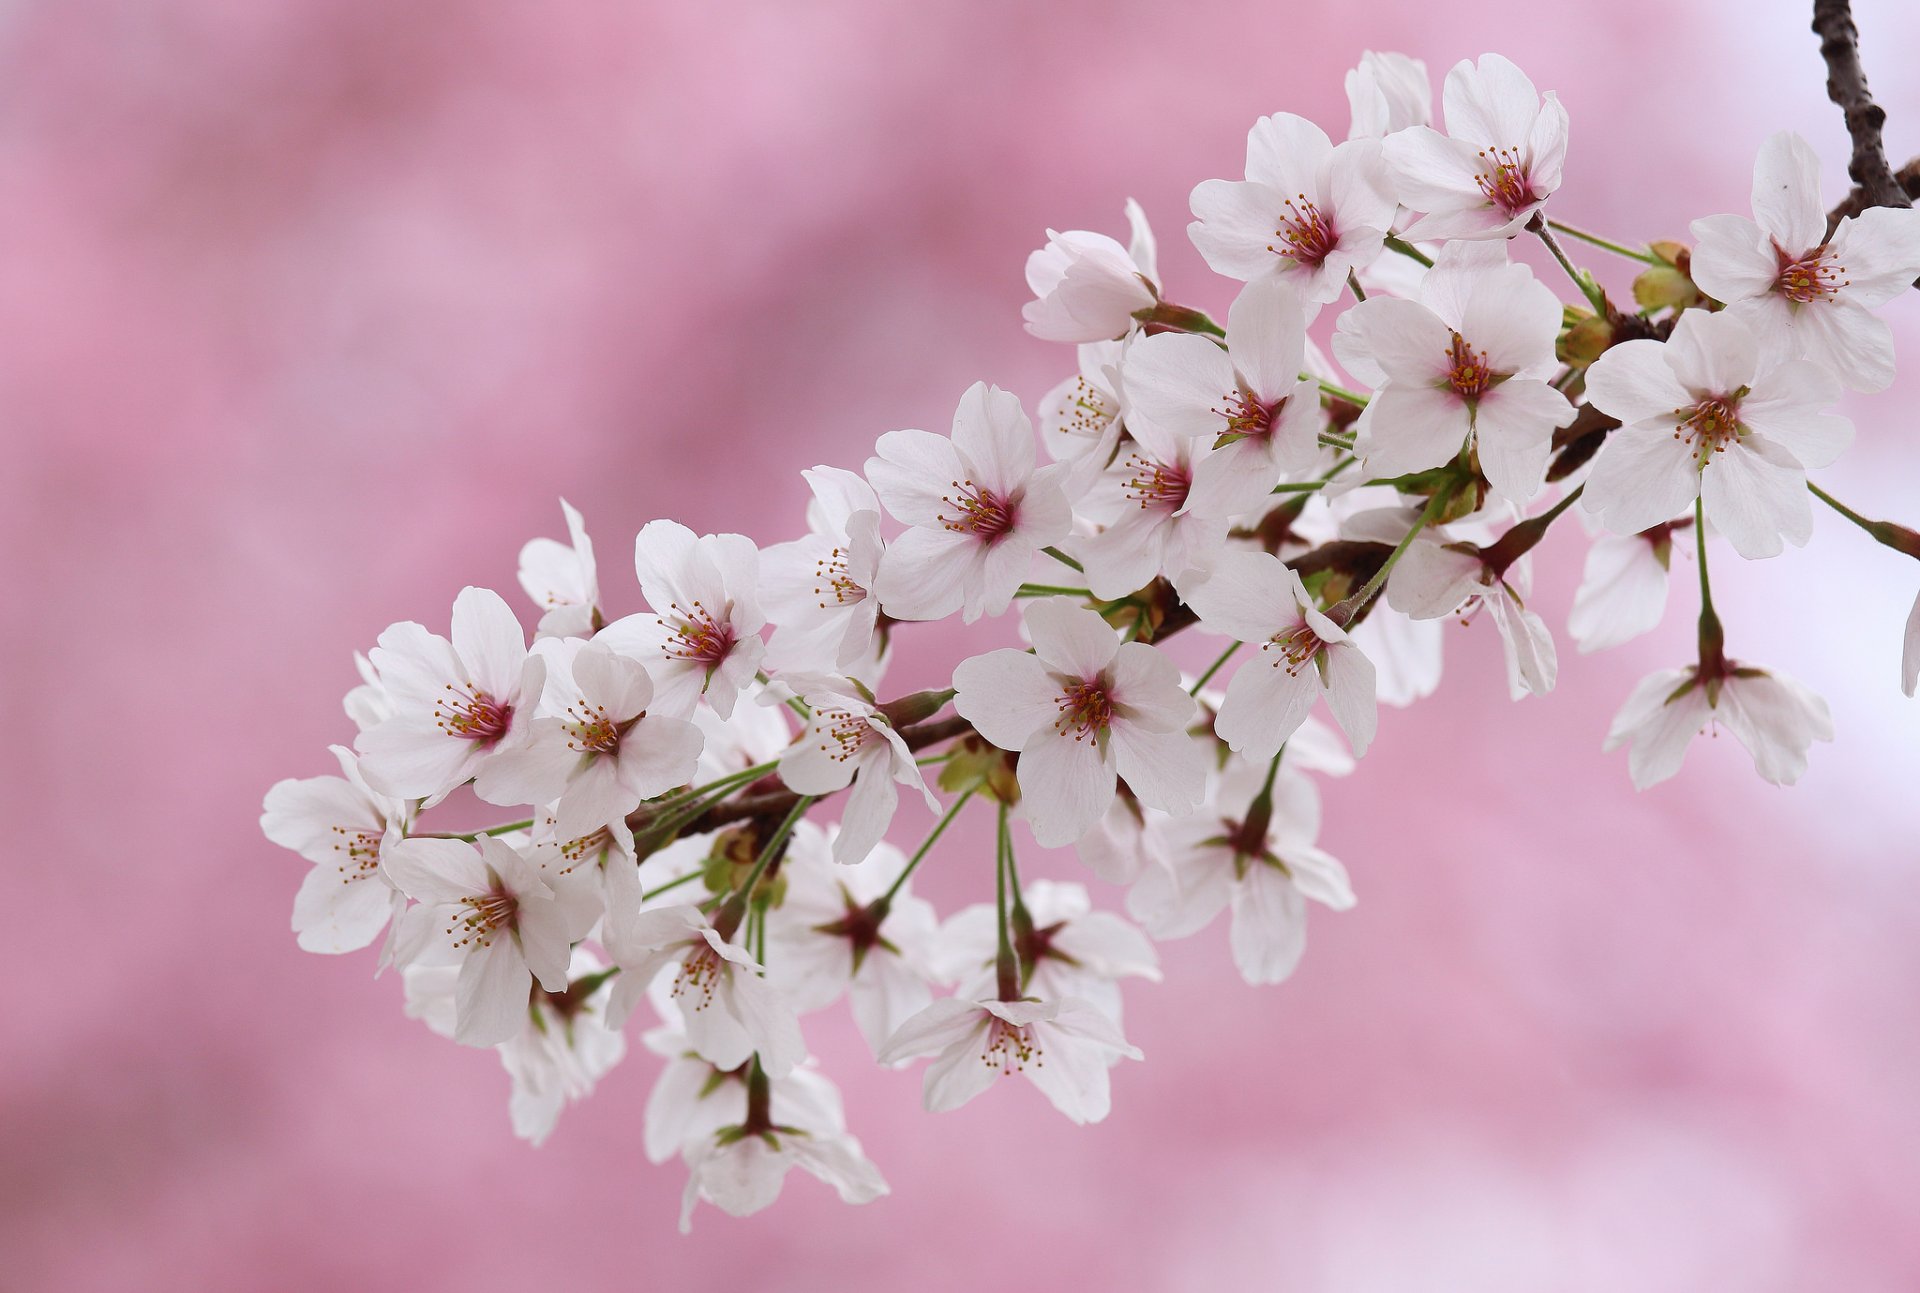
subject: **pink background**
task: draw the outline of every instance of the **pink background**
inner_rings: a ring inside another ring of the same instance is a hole
[[[297,951],[285,922],[303,864],[258,837],[258,800],[275,778],[326,772],[354,650],[400,617],[440,624],[463,582],[511,589],[520,542],[560,531],[558,495],[582,507],[601,542],[609,601],[633,609],[630,535],[658,514],[773,542],[800,526],[802,466],[859,463],[878,431],[945,424],[964,385],[985,376],[1036,400],[1070,359],[1019,330],[1020,262],[1048,225],[1116,230],[1129,193],[1158,223],[1170,295],[1225,306],[1182,235],[1189,186],[1237,171],[1252,118],[1285,107],[1345,130],[1341,74],[1364,47],[1406,49],[1435,69],[1497,47],[1565,98],[1574,132],[1560,215],[1629,238],[1684,234],[1689,216],[1744,208],[1751,154],[1778,127],[1809,135],[1839,196],[1844,145],[1800,3],[1610,1],[1550,19],[1541,3],[1208,4],[393,4],[375,0],[11,4],[0,21],[0,530],[10,556],[3,709],[9,979],[0,1072],[0,1282],[13,1289],[1038,1288],[1897,1290],[1920,1285],[1920,901],[1915,707],[1896,693],[1898,634],[1920,571],[1824,514],[1811,551],[1747,568],[1723,551],[1715,574],[1734,652],[1789,670],[1831,699],[1840,737],[1792,792],[1760,784],[1730,738],[1698,742],[1680,779],[1640,796],[1599,738],[1636,678],[1685,657],[1694,602],[1686,560],[1663,631],[1599,659],[1563,652],[1557,693],[1509,705],[1490,627],[1452,628],[1444,694],[1387,721],[1360,777],[1328,785],[1327,844],[1352,867],[1360,907],[1314,921],[1312,950],[1293,983],[1256,992],[1232,976],[1222,925],[1166,949],[1167,982],[1130,993],[1128,1029],[1150,1060],[1117,1071],[1115,1116],[1075,1130],[1018,1083],[941,1118],[918,1111],[918,1076],[874,1070],[842,1013],[810,1020],[810,1035],[895,1195],[855,1210],[798,1176],[775,1211],[744,1224],[704,1210],[689,1239],[673,1234],[682,1173],[641,1159],[640,1112],[656,1062],[635,1055],[536,1152],[510,1137],[502,1070],[401,1017],[397,981]],[[1919,518],[1911,372],[1889,394],[1853,402],[1861,441],[1828,482],[1867,513]],[[1861,0],[1869,63],[1899,159],[1920,148],[1920,18],[1892,0]],[[987,892],[978,826],[929,862],[925,889],[947,908]],[[1584,543],[1571,525],[1549,542],[1540,605],[1560,628]],[[914,648],[897,681],[922,680],[1006,628]],[[1890,310],[1908,346],[1920,340],[1920,296]]]

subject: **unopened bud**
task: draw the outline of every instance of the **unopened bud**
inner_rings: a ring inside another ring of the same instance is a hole
[[[1572,368],[1583,369],[1600,357],[1615,341],[1614,330],[1608,320],[1597,315],[1585,314],[1572,323],[1562,334],[1556,345],[1556,357]]]

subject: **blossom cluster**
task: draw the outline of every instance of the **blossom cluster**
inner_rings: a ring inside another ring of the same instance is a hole
[[[888,430],[862,465],[807,470],[806,533],[772,547],[654,519],[634,541],[641,610],[614,615],[584,518],[563,502],[568,538],[527,543],[518,572],[530,612],[483,588],[459,592],[446,635],[409,620],[381,632],[344,704],[357,732],[332,775],[279,782],[265,797],[264,833],[312,863],[292,913],[301,947],[332,954],[370,948],[403,979],[407,1012],[459,1044],[496,1050],[511,1079],[511,1126],[535,1144],[621,1060],[636,1015],[658,1075],[643,1118],[647,1157],[686,1165],[684,1227],[701,1199],[737,1215],[768,1206],[797,1166],[857,1204],[887,1192],[807,1043],[803,1019],[844,999],[880,1066],[925,1060],[925,1107],[948,1111],[1018,1073],[1075,1123],[1108,1115],[1114,1066],[1142,1055],[1124,1035],[1122,981],[1160,977],[1155,943],[1224,923],[1236,967],[1251,984],[1283,982],[1303,957],[1310,904],[1341,912],[1356,901],[1344,866],[1319,846],[1319,777],[1348,775],[1376,737],[1379,704],[1410,704],[1438,686],[1444,620],[1491,620],[1516,700],[1556,685],[1557,639],[1530,601],[1532,548],[1574,508],[1595,536],[1567,630],[1582,652],[1622,644],[1662,621],[1674,549],[1696,553],[1701,595],[1697,656],[1636,687],[1607,734],[1641,787],[1676,775],[1694,734],[1724,726],[1770,782],[1793,782],[1832,727],[1825,702],[1780,671],[1729,657],[1706,575],[1709,532],[1746,560],[1808,542],[1816,497],[1911,556],[1920,535],[1851,513],[1808,479],[1849,446],[1841,392],[1883,389],[1892,377],[1891,332],[1875,312],[1920,276],[1920,212],[1872,207],[1827,226],[1813,151],[1791,133],[1769,139],[1755,163],[1751,213],[1694,221],[1694,244],[1621,245],[1547,218],[1568,155],[1568,113],[1498,54],[1447,73],[1436,125],[1426,68],[1403,55],[1368,53],[1348,76],[1348,137],[1283,112],[1253,124],[1242,177],[1198,184],[1188,234],[1211,269],[1240,284],[1223,324],[1167,298],[1145,212],[1128,202],[1129,242],[1086,230],[1052,234],[1027,262],[1029,331],[1075,347],[1071,374],[1036,407],[982,381],[961,395],[949,430]],[[881,699],[895,639],[950,617],[1006,619],[1009,644],[960,662],[947,687]],[[912,890],[914,871],[931,860],[981,876],[980,903],[943,914]],[[1632,306],[1616,306],[1556,234],[1639,262]],[[1022,879],[1018,855],[1027,841],[1073,852],[1094,883]],[[968,806],[995,818],[993,871],[941,838]],[[472,832],[428,825],[446,801],[511,809],[509,820]],[[1534,236],[1573,285],[1571,302],[1508,250]],[[1186,676],[1166,644],[1183,632],[1213,640],[1205,671]],[[1906,631],[1905,691],[1920,673],[1920,603]],[[887,840],[898,820],[922,841],[910,855]]]

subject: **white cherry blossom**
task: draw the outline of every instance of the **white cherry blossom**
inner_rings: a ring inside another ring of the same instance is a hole
[[[1136,315],[1153,309],[1158,302],[1156,242],[1141,206],[1129,198],[1125,206],[1131,232],[1128,247],[1105,235],[1088,231],[1048,232],[1048,244],[1030,255],[1026,264],[1026,282],[1036,298],[1022,309],[1028,332],[1046,341],[1091,342],[1121,337],[1136,327]]]
[[[1124,597],[1164,574],[1175,578],[1205,561],[1226,539],[1230,523],[1224,515],[1199,515],[1188,504],[1201,468],[1215,452],[1198,437],[1170,437],[1142,422],[1121,446],[1121,453],[1078,505],[1078,516],[1102,526],[1096,533],[1073,541],[1068,547],[1082,564],[1087,585],[1096,597],[1111,599]]]
[[[1730,313],[1747,320],[1766,341],[1780,343],[1787,354],[1818,361],[1853,390],[1884,390],[1894,376],[1893,337],[1888,325],[1871,311],[1906,293],[1920,273],[1920,210],[1872,207],[1841,220],[1830,238],[1826,235],[1826,210],[1819,192],[1819,158],[1799,135],[1783,131],[1767,139],[1756,158],[1752,189],[1753,219],[1731,214],[1699,218],[1690,226],[1697,243],[1689,263],[1692,278],[1702,291],[1732,307]]]
[[[548,538],[535,538],[524,545],[520,554],[518,578],[523,589],[543,613],[537,628],[537,637],[587,637],[602,625],[596,559],[581,514],[564,499],[560,500],[570,537],[570,546]]]
[[[1085,999],[1000,1001],[948,998],[936,1001],[904,1023],[878,1055],[879,1063],[890,1064],[921,1056],[934,1056],[923,1082],[923,1103],[931,1113],[955,1110],[986,1090],[997,1076],[1021,1074],[1033,1083],[1063,1115],[1078,1124],[1102,1121],[1111,1109],[1109,1068],[1123,1058],[1142,1059],[1141,1051],[1127,1043],[1117,1024]]]
[[[1137,977],[1156,982],[1161,978],[1159,959],[1151,941],[1139,928],[1114,912],[1094,909],[1086,888],[1079,884],[1037,880],[1024,886],[1023,898],[1033,926],[1031,936],[1015,940],[1023,977],[1022,991],[1043,1001],[1077,997],[1091,1002],[1116,1023],[1122,1022],[1121,978]],[[957,996],[974,1000],[992,995],[995,984],[996,930],[997,912],[993,904],[975,904],[951,916],[940,931],[939,961],[946,979],[957,984]]]
[[[1901,677],[1902,690],[1906,696],[1913,697],[1920,682],[1920,596],[1918,596],[1906,622],[1903,638]]]
[[[1440,543],[1438,532],[1430,531],[1410,545],[1390,575],[1385,591],[1389,605],[1417,620],[1432,620],[1454,615],[1469,623],[1483,609],[1493,622],[1501,640],[1512,699],[1549,693],[1556,684],[1558,666],[1556,645],[1545,621],[1524,601],[1530,590],[1530,558],[1523,556],[1509,566],[1498,568],[1489,561],[1486,550],[1470,542]]]
[[[1198,616],[1204,630],[1258,646],[1257,656],[1242,663],[1230,679],[1214,729],[1232,750],[1261,763],[1273,756],[1305,719],[1315,700],[1322,697],[1358,756],[1364,754],[1378,726],[1374,666],[1342,629],[1320,611],[1306,592],[1299,575],[1271,554],[1232,548],[1222,553],[1204,576],[1182,587],[1186,602]]]
[[[1024,617],[1034,652],[1005,648],[966,660],[955,670],[955,707],[988,742],[1020,753],[1017,769],[1024,812],[1038,842],[1047,847],[1065,846],[1085,835],[1108,809],[1119,776],[1142,802],[1170,811],[1186,811],[1197,805],[1204,781],[1204,753],[1185,733],[1195,709],[1172,662],[1147,643],[1124,643],[1098,614],[1061,597],[1029,602]]]
[[[1347,274],[1377,259],[1396,213],[1377,139],[1354,139],[1335,146],[1319,126],[1294,114],[1280,113],[1258,120],[1249,132],[1244,181],[1206,180],[1193,189],[1189,203],[1196,220],[1188,226],[1191,240],[1215,272],[1247,283],[1271,275],[1296,280],[1306,301],[1331,302],[1345,290]]]
[[[1038,550],[1065,540],[1071,528],[1071,510],[1062,488],[1063,466],[1036,468],[1033,428],[1015,395],[978,382],[960,398],[950,438],[919,430],[892,431],[880,436],[865,473],[888,512],[911,528],[886,548],[875,585],[885,612],[906,620],[941,619],[959,610],[966,622],[1005,612]]]
[[[1406,230],[1407,239],[1484,239],[1510,236],[1537,213],[1560,184],[1568,137],[1568,115],[1552,91],[1541,97],[1530,79],[1508,59],[1488,52],[1475,63],[1464,59],[1447,74],[1442,94],[1446,134],[1418,125],[1389,135],[1382,144],[1400,202],[1426,214]]]
[[[1840,395],[1838,383],[1824,368],[1809,361],[1768,359],[1750,325],[1729,313],[1688,310],[1665,343],[1636,339],[1610,347],[1590,368],[1586,379],[1589,402],[1622,422],[1596,454],[1580,505],[1616,534],[1638,533],[1672,519],[1702,500],[1708,520],[1747,559],[1766,558],[1808,541],[1812,527],[1806,470],[1831,464],[1853,439],[1849,420],[1827,411]]]
[[[1169,333],[1143,338],[1130,345],[1122,362],[1129,430],[1157,457],[1166,457],[1181,440],[1199,441],[1191,454],[1192,468],[1183,507],[1198,515],[1225,518],[1270,505],[1269,491],[1285,474],[1313,466],[1321,456],[1317,435],[1322,418],[1316,383],[1304,375],[1308,308],[1291,284],[1268,278],[1247,284],[1229,310],[1226,349],[1201,336]]]
[[[383,632],[370,658],[391,713],[385,720],[359,733],[360,773],[375,790],[396,798],[436,800],[473,777],[487,759],[524,741],[544,686],[545,663],[528,653],[524,632],[504,600],[490,590],[468,587],[454,601],[450,641],[411,621],[394,624]]]
[[[685,718],[703,697],[723,719],[731,714],[738,694],[758,672],[766,646],[758,635],[766,622],[758,604],[759,555],[752,541],[738,534],[695,535],[685,525],[659,519],[644,526],[635,540],[635,561],[642,593],[652,612],[630,615],[607,626],[594,639],[644,663],[653,682],[655,712]]]
[[[1672,777],[1679,770],[1693,737],[1712,727],[1725,727],[1750,754],[1762,779],[1777,785],[1793,784],[1805,769],[1813,741],[1832,741],[1834,732],[1827,702],[1784,674],[1722,661],[1713,666],[1663,670],[1650,675],[1637,686],[1614,719],[1604,743],[1606,751],[1629,743],[1629,770],[1635,787],[1642,790]]]
[[[1122,359],[1132,340],[1087,343],[1077,347],[1077,372],[1054,388],[1038,405],[1038,428],[1042,444],[1052,461],[1066,467],[1062,486],[1069,500],[1078,500],[1113,459],[1125,427],[1121,375]]]
[[[1619,645],[1655,628],[1664,616],[1668,595],[1668,572],[1675,530],[1692,522],[1685,520],[1662,524],[1634,535],[1601,535],[1591,544],[1568,621],[1568,627],[1582,654]]]
[[[1373,475],[1391,477],[1444,465],[1470,440],[1484,475],[1498,492],[1517,503],[1532,499],[1543,483],[1554,430],[1573,421],[1575,408],[1548,380],[1557,367],[1554,350],[1563,312],[1560,302],[1524,265],[1508,263],[1501,244],[1451,243],[1424,278],[1419,301],[1372,297],[1342,315],[1333,341],[1336,358],[1359,379],[1378,388],[1357,422],[1358,448]]]
[[[884,544],[880,535],[880,503],[869,484],[855,473],[825,465],[802,472],[813,495],[807,509],[810,534],[798,540],[770,546],[761,553],[761,601],[775,628],[765,656],[770,667],[780,671],[835,672],[877,684],[880,641],[877,631],[878,599],[873,592]]]
[[[1429,125],[1432,114],[1432,90],[1425,62],[1395,52],[1364,51],[1357,66],[1346,73],[1344,85],[1351,112],[1350,138],[1382,138],[1412,127]]]
[[[405,898],[389,881],[380,864],[386,851],[402,839],[412,816],[410,803],[373,792],[361,777],[354,754],[343,746],[330,746],[342,775],[284,780],[273,785],[264,799],[261,827],[268,840],[298,853],[313,864],[295,899],[291,926],[303,951],[341,953],[367,947],[404,907]]]
[[[805,730],[780,758],[780,777],[791,789],[803,795],[824,796],[853,785],[843,805],[840,829],[833,845],[835,861],[849,865],[861,862],[882,839],[895,814],[900,786],[918,791],[930,812],[938,815],[941,806],[926,786],[915,757],[885,714],[848,684],[817,676],[783,678],[812,710]]]

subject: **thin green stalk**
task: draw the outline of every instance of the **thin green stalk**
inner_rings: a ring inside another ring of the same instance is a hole
[[[1045,584],[1027,583],[1021,585],[1016,592],[1016,597],[1025,598],[1049,596],[1066,596],[1091,597],[1090,589]]]
[[[1706,542],[1703,499],[1695,499],[1695,525],[1701,601],[1698,635],[1700,665],[1703,671],[1724,667],[1724,632],[1712,600]]]
[[[642,895],[643,901],[650,900],[658,896],[673,890],[690,882],[702,878],[704,872],[697,869],[670,881],[666,882],[650,890],[644,891]]]
[[[978,789],[977,784],[962,792],[912,856],[900,874],[873,906],[885,910],[963,807]]]
[[[1206,685],[1237,651],[1243,643],[1235,641],[1230,643],[1220,656],[1213,661],[1189,689],[1189,695],[1197,696]]]
[[[746,879],[736,893],[728,899],[713,924],[723,938],[730,938],[746,915],[753,894],[773,859],[778,855],[787,838],[815,799],[811,796],[801,796],[771,837],[765,842]]]
[[[1011,854],[1007,804],[999,804],[996,851],[996,924],[997,928],[996,981],[999,999],[1005,1001],[1018,1000],[1020,995],[1020,968],[1010,935],[1008,919],[1008,870]]]
[[[1647,251],[1637,251],[1625,245],[1554,219],[1547,219],[1545,223],[1552,229],[1576,239],[1632,260],[1647,264],[1661,264],[1659,258]]]
[[[1357,302],[1363,302],[1367,299],[1367,295],[1361,286],[1354,271],[1350,269],[1347,278],[1347,283]]]
[[[1084,573],[1084,567],[1080,562],[1053,546],[1049,546],[1042,549],[1044,553],[1072,569],[1079,572]]]
[[[1370,401],[1368,397],[1333,383],[1315,377],[1308,373],[1301,373],[1302,379],[1315,380],[1322,393],[1355,405],[1363,408]]]
[[[1430,267],[1434,264],[1433,259],[1411,244],[1398,237],[1388,236],[1384,242],[1386,248],[1414,260],[1423,266]]]
[[[1345,600],[1342,605],[1348,607],[1344,619],[1335,618],[1344,627],[1351,624],[1385,583],[1393,568],[1413,542],[1445,507],[1451,498],[1452,490],[1441,490],[1431,498],[1419,518],[1382,565],[1358,592]]]
[[[1568,257],[1548,227],[1548,223],[1541,214],[1536,214],[1526,227],[1537,235],[1576,286],[1590,303],[1597,314],[1604,318],[1610,313],[1610,305],[1603,290],[1592,276],[1577,268]]]

